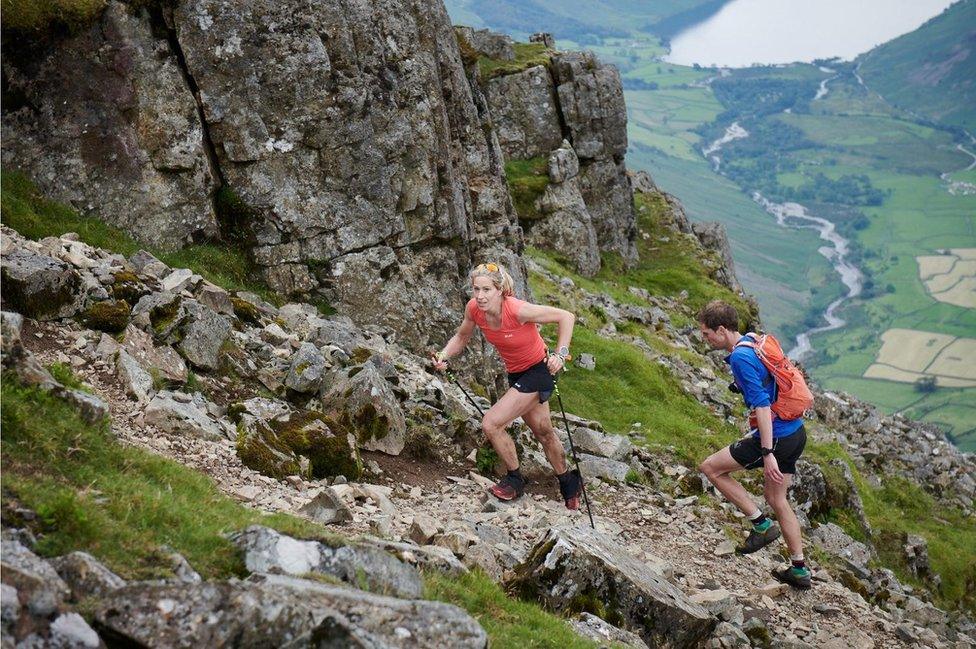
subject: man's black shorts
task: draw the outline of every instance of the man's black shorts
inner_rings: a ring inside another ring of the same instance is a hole
[[[539,403],[545,403],[549,399],[554,389],[554,380],[546,364],[546,358],[538,363],[520,372],[508,374],[509,385],[522,393],[539,392]]]
[[[804,449],[807,437],[804,426],[802,426],[790,435],[773,440],[773,454],[776,458],[780,472],[787,474],[794,474],[796,461],[800,456]],[[761,467],[763,463],[761,451],[761,445],[759,437],[743,437],[729,446],[730,453],[733,459],[745,469],[751,469]]]

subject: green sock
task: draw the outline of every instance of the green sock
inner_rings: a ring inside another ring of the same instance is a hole
[[[772,523],[770,519],[766,518],[760,523],[753,525],[753,529],[758,533],[762,533],[768,530]]]

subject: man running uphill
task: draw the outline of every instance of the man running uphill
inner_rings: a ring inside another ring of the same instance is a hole
[[[566,359],[575,321],[575,315],[562,309],[525,302],[514,297],[514,283],[509,273],[499,264],[487,263],[475,267],[470,274],[473,297],[467,304],[461,325],[442,350],[434,355],[434,368],[442,372],[447,366],[446,360],[460,353],[473,335],[476,326],[481,329],[485,337],[498,351],[507,369],[510,388],[484,415],[482,426],[486,437],[508,470],[506,475],[488,491],[498,498],[507,501],[520,497],[524,491],[525,481],[519,470],[519,461],[514,443],[506,428],[520,416],[541,444],[559,482],[560,492],[568,509],[578,509],[582,485],[579,472],[568,470],[564,449],[552,426],[548,401],[554,389],[554,375],[562,369]],[[556,322],[558,331],[557,352],[549,355],[536,325]]]
[[[767,339],[776,347],[767,356],[765,344],[760,350],[758,335],[740,335],[738,315],[733,306],[717,300],[705,305],[698,317],[701,332],[711,347],[731,352],[725,359],[730,366],[738,390],[742,393],[746,406],[752,409],[750,420],[752,434],[711,455],[701,464],[700,469],[717,489],[752,521],[752,531],[737,551],[742,554],[756,552],[780,537],[780,529],[754,504],[746,490],[730,474],[736,470],[764,467],[764,499],[774,511],[791,555],[792,567],[773,571],[774,578],[798,588],[807,589],[811,587],[811,574],[805,565],[799,524],[787,496],[797,460],[804,449],[806,438],[802,417],[809,393],[799,372],[784,359],[775,339]],[[769,360],[776,355],[775,376],[760,358],[760,352]],[[787,390],[778,384],[782,372],[787,372]],[[781,418],[778,413],[788,412],[793,416]]]

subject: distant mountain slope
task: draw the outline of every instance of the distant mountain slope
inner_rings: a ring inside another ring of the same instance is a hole
[[[972,132],[976,131],[976,0],[961,0],[914,31],[881,45],[860,57],[860,72],[866,83],[894,104],[914,111],[945,124],[961,126]]]

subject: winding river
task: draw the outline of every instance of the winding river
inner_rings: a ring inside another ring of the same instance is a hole
[[[776,219],[777,224],[783,227],[798,229],[809,229],[817,231],[819,238],[828,244],[818,248],[818,252],[826,258],[838,273],[842,282],[847,288],[847,293],[831,302],[823,314],[827,324],[807,330],[796,337],[796,343],[788,353],[793,360],[800,360],[814,349],[809,338],[815,334],[840,328],[847,323],[837,315],[838,308],[847,300],[859,296],[863,288],[863,275],[859,268],[846,259],[850,250],[849,241],[838,233],[835,224],[827,219],[809,214],[806,207],[796,202],[774,203],[758,192],[754,192],[752,196],[755,201]],[[703,155],[712,161],[714,168],[718,173],[721,160],[717,154],[723,146],[732,141],[748,137],[749,133],[736,122],[726,129],[724,135],[702,150]],[[823,83],[821,88],[826,95],[826,87]]]

